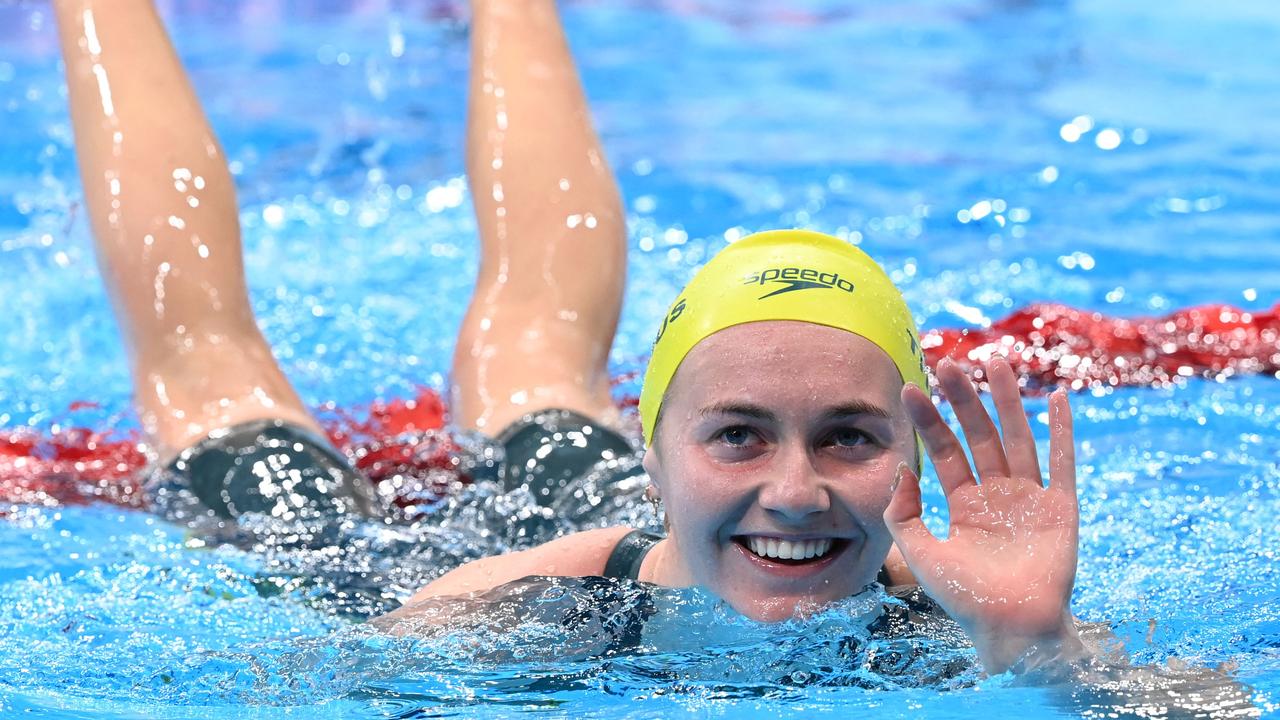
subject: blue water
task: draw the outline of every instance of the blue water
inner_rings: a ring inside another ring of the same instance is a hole
[[[564,21],[629,211],[632,273],[612,362],[620,374],[642,367],[654,323],[691,271],[735,234],[797,224],[853,237],[892,271],[924,327],[980,326],[1032,301],[1052,300],[1120,315],[1152,315],[1207,301],[1264,309],[1280,302],[1280,43],[1280,12],[1264,0],[1209,6],[1184,0],[1128,7],[1106,2],[739,3],[717,0],[662,4],[636,1],[563,5]],[[579,717],[724,716],[807,717],[865,712],[895,716],[1065,712],[1050,691],[968,676],[953,690],[862,687],[832,663],[824,627],[747,628],[699,596],[679,597],[675,621],[709,628],[697,647],[655,639],[652,654],[607,661],[567,647],[547,655],[546,627],[522,626],[511,638],[466,632],[431,640],[388,639],[338,616],[307,587],[260,588],[272,558],[252,551],[201,547],[182,530],[141,512],[88,508],[14,508],[0,526],[0,710],[80,717],[227,717],[314,714],[409,717],[415,712],[497,717],[528,712]],[[170,29],[225,147],[238,183],[254,309],[284,368],[309,404],[350,407],[441,386],[476,262],[475,228],[461,170],[466,58],[465,8],[445,2],[297,3],[164,3]],[[1073,608],[1082,619],[1110,624],[1139,663],[1231,664],[1269,712],[1280,692],[1280,529],[1280,384],[1272,376],[1076,395],[1082,511],[1081,559]],[[0,426],[134,428],[124,354],[95,265],[79,192],[50,10],[41,3],[0,4]],[[837,623],[864,610],[854,602],[823,622]],[[77,400],[96,400],[101,409],[69,413]],[[936,659],[965,653],[939,640]],[[944,527],[934,492],[929,522]]]

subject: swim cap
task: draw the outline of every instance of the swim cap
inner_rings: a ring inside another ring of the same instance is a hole
[[[927,389],[927,377],[916,326],[902,296],[883,269],[863,251],[849,243],[822,233],[800,230],[780,230],[753,234],[727,246],[699,270],[670,308],[657,335],[642,386],[639,407],[646,444],[652,444],[657,418],[667,389],[679,365],[694,346],[707,337],[728,327],[759,321],[788,320],[807,322],[845,330],[870,340],[888,355],[905,381]]]

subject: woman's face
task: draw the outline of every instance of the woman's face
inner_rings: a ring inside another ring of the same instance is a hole
[[[808,323],[770,320],[727,328],[699,343],[686,357],[670,384],[658,429],[644,463],[666,506],[674,568],[665,573],[711,590],[743,614],[761,621],[780,621],[808,608],[853,595],[874,579],[892,544],[882,519],[899,463],[915,463],[915,438],[899,397],[903,380],[887,355],[870,341],[847,332]]]

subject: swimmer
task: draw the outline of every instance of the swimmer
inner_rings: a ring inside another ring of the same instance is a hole
[[[551,0],[474,0],[466,161],[482,244],[479,278],[459,334],[450,383],[452,422],[494,437],[507,450],[502,482],[526,486],[549,505],[568,477],[598,467],[616,470],[615,483],[647,483],[665,512],[665,537],[614,526],[568,535],[531,548],[462,565],[419,590],[392,618],[413,617],[415,604],[430,598],[482,592],[529,575],[616,576],[667,586],[701,586],[750,619],[780,621],[860,592],[873,582],[920,585],[967,631],[988,673],[1023,669],[1086,655],[1070,613],[1078,526],[1071,416],[1065,393],[1051,395],[1047,486],[1012,369],[999,358],[986,366],[1001,433],[960,368],[943,363],[937,383],[958,417],[973,464],[930,400],[914,322],[890,279],[863,252],[837,239],[806,231],[765,232],[732,244],[699,272],[663,318],[642,391],[643,462],[636,462],[611,397],[607,360],[622,300],[626,262],[625,214]],[[156,502],[172,518],[225,523],[255,512],[325,521],[381,517],[382,511],[370,486],[328,442],[275,361],[253,317],[244,278],[234,185],[220,149],[150,0],[55,0],[80,168],[99,259],[129,351],[138,411],[166,480],[150,485]],[[921,448],[933,462],[950,506],[951,530],[946,540],[935,538],[921,521]]]

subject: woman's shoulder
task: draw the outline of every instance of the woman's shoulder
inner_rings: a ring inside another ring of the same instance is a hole
[[[543,572],[527,573],[556,576],[593,576],[602,574],[609,558],[620,541],[634,530],[630,527],[616,526],[572,533],[517,554],[527,554],[529,561],[560,569]]]
[[[529,549],[480,559],[465,564],[447,573],[419,590],[409,602],[414,603],[431,597],[461,595],[482,592],[518,579],[534,575],[574,577],[601,575],[609,558],[620,540],[633,530],[629,527],[621,526],[589,530],[570,534]]]

